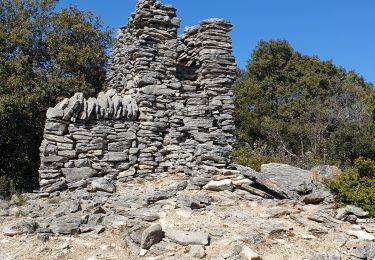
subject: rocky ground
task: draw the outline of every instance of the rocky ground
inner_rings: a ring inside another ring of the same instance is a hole
[[[275,191],[255,189],[248,172],[237,176],[234,171],[208,180],[168,174],[145,178],[117,184],[116,193],[100,192],[95,193],[84,190],[56,193],[46,198],[42,198],[37,194],[25,194],[21,197],[14,196],[11,202],[0,201],[0,259],[156,259],[306,259],[310,260],[363,259],[375,259],[375,220],[367,217],[367,212],[355,207],[349,206],[335,210],[331,195],[317,196],[321,191],[294,198],[292,193],[285,198],[276,199]]]

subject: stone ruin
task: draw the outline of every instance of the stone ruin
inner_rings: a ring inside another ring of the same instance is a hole
[[[185,174],[191,176],[208,176],[222,173],[231,168],[230,152],[234,141],[233,132],[235,128],[232,114],[234,109],[233,96],[231,88],[236,76],[236,64],[232,53],[231,40],[228,34],[233,26],[228,21],[221,19],[204,20],[197,26],[187,27],[181,37],[176,34],[181,21],[176,17],[176,8],[151,0],[138,0],[135,12],[131,14],[127,25],[120,30],[112,50],[112,60],[107,77],[107,90],[87,99],[80,92],[64,100],[52,108],[48,109],[44,137],[41,147],[40,191],[49,194],[60,190],[86,188],[91,191],[101,190],[114,193],[116,180],[126,181],[132,178],[149,176],[167,172],[171,174]]]

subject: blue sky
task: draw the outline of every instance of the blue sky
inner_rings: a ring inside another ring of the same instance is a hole
[[[197,24],[200,20],[210,18],[226,18],[234,24],[234,28],[231,34],[233,42],[234,53],[239,67],[244,69],[252,51],[260,40],[277,39],[287,39],[295,49],[303,54],[319,56],[323,60],[331,59],[337,65],[342,66],[348,70],[354,70],[365,78],[369,82],[375,83],[375,0],[369,0],[162,0],[163,3],[171,4],[178,9],[178,15],[182,20],[181,28]],[[83,10],[91,10],[96,15],[101,16],[105,25],[117,29],[126,23],[129,15],[135,8],[135,0],[60,0],[58,7],[64,7],[72,4]]]

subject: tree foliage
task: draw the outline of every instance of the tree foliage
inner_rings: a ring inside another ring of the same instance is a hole
[[[342,68],[336,66],[330,61],[321,61],[318,57],[302,55],[293,49],[287,41],[281,40],[261,41],[253,52],[245,72],[234,86],[236,109],[235,113],[238,147],[251,149],[255,144],[261,156],[271,156],[299,166],[308,167],[315,163],[339,163],[343,165],[351,165],[360,156],[374,158],[375,154],[374,143],[375,138],[374,129],[374,90],[372,85],[366,83],[363,78],[351,71],[347,72]]]
[[[69,96],[78,91],[83,92],[88,95],[97,93],[102,87],[105,77],[105,73],[108,60],[107,49],[111,42],[111,31],[107,28],[103,29],[101,20],[89,12],[79,10],[73,7],[56,10],[55,5],[58,0],[1,0],[0,5],[0,126],[0,189],[7,191],[11,188],[18,189],[33,189],[37,184],[37,172],[39,157],[38,148],[42,139],[45,112],[48,107],[54,104],[59,97]]]

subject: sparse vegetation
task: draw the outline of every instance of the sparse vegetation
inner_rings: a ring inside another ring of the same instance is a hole
[[[15,211],[15,215],[17,218],[26,217],[27,215],[24,211],[20,210],[19,209],[16,213]]]
[[[351,169],[347,170],[339,175],[336,179],[330,180],[325,181],[326,186],[331,190],[335,197],[336,203],[339,205],[351,204],[356,205],[368,211],[371,216],[375,217],[375,162],[369,159],[360,158],[355,161],[355,169]]]
[[[22,206],[27,204],[27,200],[22,194],[18,193],[16,194],[14,194],[11,198],[10,203],[11,201],[11,204],[18,206]]]

